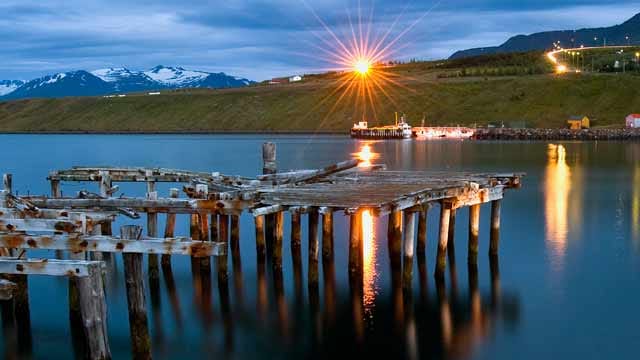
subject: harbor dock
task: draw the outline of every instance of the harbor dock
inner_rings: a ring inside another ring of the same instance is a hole
[[[270,265],[278,295],[283,297],[282,275],[283,263],[284,221],[288,218],[294,273],[301,282],[301,243],[303,219],[308,219],[308,267],[306,276],[310,296],[317,294],[321,282],[328,286],[335,252],[344,250],[348,256],[348,278],[355,308],[363,305],[363,219],[367,217],[388,217],[387,241],[392,265],[402,269],[402,278],[394,283],[406,288],[411,288],[416,254],[425,254],[427,238],[427,212],[439,209],[436,263],[433,268],[434,278],[442,282],[454,249],[454,226],[457,212],[469,208],[468,261],[471,267],[477,265],[479,249],[480,213],[483,203],[490,207],[488,255],[496,259],[499,249],[502,201],[509,190],[520,188],[524,173],[501,173],[390,171],[383,165],[364,166],[357,160],[348,160],[317,169],[289,171],[278,171],[275,143],[264,143],[262,149],[262,174],[253,177],[157,168],[76,167],[52,171],[48,176],[52,193],[47,196],[14,194],[12,174],[4,174],[0,201],[0,271],[5,280],[0,283],[3,319],[11,319],[24,328],[29,326],[28,277],[38,275],[69,278],[69,309],[72,331],[78,331],[85,344],[88,359],[111,359],[106,310],[104,276],[114,270],[112,264],[118,253],[123,257],[133,358],[151,358],[151,350],[144,276],[148,276],[149,288],[158,287],[161,275],[165,278],[171,274],[172,256],[187,256],[191,258],[194,287],[202,297],[211,286],[211,273],[215,269],[219,285],[226,288],[230,271],[240,271],[239,242],[251,239],[240,235],[239,216],[249,213],[254,219],[258,277],[264,277],[264,268]],[[334,219],[337,215],[348,217],[348,246],[341,247],[334,244]],[[127,197],[119,195],[121,183],[138,183],[145,188],[145,197]],[[189,218],[188,234],[176,234],[176,216],[183,214]],[[146,219],[146,227],[126,225],[114,231],[115,220]],[[55,250],[56,258],[31,258],[27,255],[34,249]],[[64,184],[82,182],[94,187],[74,193],[64,192]],[[177,185],[162,197],[156,189],[158,182]],[[161,216],[166,219],[165,228],[160,231],[158,221]],[[320,281],[319,261],[323,262],[323,282]],[[148,257],[146,272],[143,266],[143,255]],[[266,289],[258,289],[258,298],[264,295]]]

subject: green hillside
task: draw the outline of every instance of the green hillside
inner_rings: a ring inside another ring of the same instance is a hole
[[[374,101],[367,101],[367,118],[373,125],[392,122],[394,111],[405,112],[411,124],[418,125],[424,114],[430,125],[485,125],[490,122],[526,120],[529,126],[546,127],[563,127],[569,115],[585,114],[595,119],[597,126],[622,126],[627,113],[640,112],[640,77],[631,71],[625,74],[583,74],[557,76],[549,73],[552,69],[544,60],[542,53],[491,56],[440,62],[417,62],[381,68],[395,84],[387,83],[384,88],[391,98],[385,96],[376,88]],[[338,102],[342,92],[337,91],[339,74],[311,75],[301,83],[285,85],[260,85],[239,89],[217,90],[185,90],[168,92],[155,96],[142,94],[111,98],[96,97],[22,100],[0,103],[0,132],[42,131],[120,132],[277,131],[330,131],[345,132],[363,116],[361,97],[349,92]]]

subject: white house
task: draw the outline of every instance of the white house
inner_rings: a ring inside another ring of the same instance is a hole
[[[626,117],[626,127],[629,128],[640,128],[640,114],[631,114]]]
[[[303,80],[302,76],[298,75],[294,75],[296,76],[293,76],[289,78],[289,82],[298,82]]]

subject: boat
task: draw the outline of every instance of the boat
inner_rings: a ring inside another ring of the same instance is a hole
[[[470,128],[457,126],[459,127],[418,127],[413,129],[417,138],[422,139],[435,139],[439,138],[460,139],[467,139],[472,137],[474,133],[474,130]]]
[[[379,127],[369,127],[367,121],[361,121],[353,125],[350,134],[352,138],[367,139],[408,139],[412,138],[414,133],[413,129],[406,121],[403,114],[398,121],[398,116],[396,112],[396,121],[395,125],[391,125]]]

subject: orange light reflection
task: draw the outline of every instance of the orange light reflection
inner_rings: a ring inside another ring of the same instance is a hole
[[[365,144],[361,147],[359,152],[352,154],[352,155],[361,162],[357,165],[360,167],[372,167],[372,160],[379,158],[379,154],[372,151],[370,144]]]
[[[566,148],[562,145],[548,144],[548,163],[545,174],[545,208],[546,238],[550,247],[554,254],[556,260],[560,263],[565,254],[567,244],[568,222],[568,202],[571,189],[571,171],[566,162]]]
[[[373,309],[375,305],[375,300],[378,290],[376,285],[378,277],[378,274],[376,269],[377,263],[376,259],[377,249],[375,234],[375,225],[374,218],[369,210],[365,210],[362,214],[363,257],[363,303],[365,311],[365,315],[368,317],[373,317]]]

